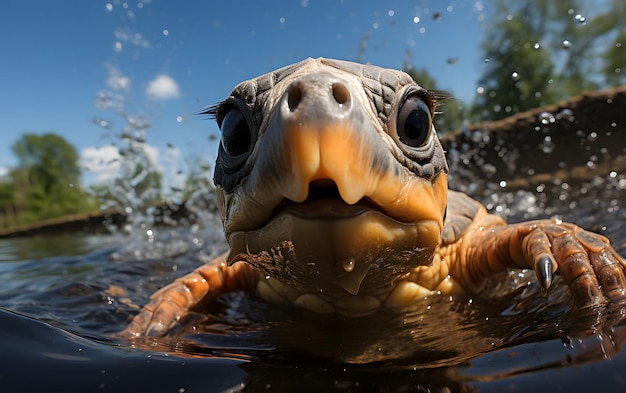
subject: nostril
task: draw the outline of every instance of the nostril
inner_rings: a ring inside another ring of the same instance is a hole
[[[298,106],[301,101],[303,96],[303,92],[300,86],[296,84],[291,86],[290,87],[288,93],[288,105],[291,112],[294,112]]]
[[[351,98],[350,93],[346,87],[341,83],[334,83],[332,86],[332,93],[335,100],[338,104],[343,105],[348,105],[350,102]]]

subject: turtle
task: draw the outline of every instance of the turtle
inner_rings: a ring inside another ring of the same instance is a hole
[[[432,121],[442,95],[424,88],[402,71],[341,60],[310,58],[238,84],[225,100],[202,111],[216,120],[221,133],[214,173],[217,205],[229,251],[157,291],[121,334],[126,337],[167,335],[191,310],[200,311],[225,292],[246,291],[269,303],[306,309],[314,313],[329,314],[333,313],[356,318],[385,310],[399,312],[420,307],[420,300],[432,294],[479,294],[490,277],[509,269],[533,269],[543,291],[549,289],[557,273],[568,286],[576,308],[588,308],[626,300],[625,262],[605,237],[557,219],[545,219],[509,224],[466,194],[449,189],[446,157]]]

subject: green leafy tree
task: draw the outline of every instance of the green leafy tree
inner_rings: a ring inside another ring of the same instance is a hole
[[[13,204],[14,200],[13,185],[9,179],[0,179],[0,208]]]
[[[18,160],[18,166],[11,174],[16,204],[24,206],[24,213],[28,222],[70,214],[81,213],[91,210],[93,206],[80,186],[80,178],[81,172],[78,162],[79,157],[74,147],[63,138],[55,134],[50,133],[42,135],[30,134],[25,134],[11,147]]]
[[[513,113],[542,105],[555,99],[555,90],[552,86],[553,82],[554,68],[550,52],[543,48],[542,43],[546,34],[545,14],[549,10],[545,1],[532,2],[509,2],[501,0],[494,3],[495,11],[492,22],[485,29],[485,39],[482,45],[486,63],[484,72],[478,83],[481,93],[477,96],[473,111],[480,119],[498,119],[506,117]]]
[[[597,14],[587,22],[587,27],[593,37],[604,39],[608,40],[608,47],[604,52],[599,54],[603,61],[603,64],[601,72],[604,78],[604,82],[613,86],[626,83],[626,3],[622,0],[611,0],[608,4],[605,11]]]
[[[478,84],[482,93],[475,100],[472,110],[473,120],[499,119],[516,112],[556,102],[584,91],[626,82],[626,52],[622,46],[626,44],[626,3],[622,0],[583,2],[579,0],[519,2],[496,0],[485,26],[485,37],[482,46],[487,63]]]

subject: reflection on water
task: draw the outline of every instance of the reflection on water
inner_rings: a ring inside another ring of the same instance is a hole
[[[75,236],[61,235],[57,236],[52,235],[48,236],[37,236],[25,238],[14,238],[0,239],[0,263],[30,260],[35,260],[59,256],[80,256],[102,248],[117,245],[123,241],[123,237],[111,236]]]

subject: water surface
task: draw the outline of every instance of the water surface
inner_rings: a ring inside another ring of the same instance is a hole
[[[126,324],[155,290],[226,250],[216,217],[207,214],[200,225],[148,228],[138,225],[130,235],[64,235],[0,240],[0,387],[4,390],[62,389],[68,391],[130,390],[182,392],[203,391],[342,391],[349,392],[462,391],[581,391],[585,390],[622,391],[626,388],[626,355],[621,349],[626,337],[623,308],[577,310],[571,303],[567,289],[559,278],[544,296],[530,271],[515,271],[495,277],[481,296],[433,296],[424,300],[416,311],[400,315],[382,313],[360,319],[314,315],[298,309],[269,306],[241,293],[223,295],[206,314],[190,314],[170,337],[127,341],[110,338]],[[497,153],[508,143],[501,139],[494,150],[490,133],[472,133],[459,137],[459,143],[447,146],[456,188],[471,192],[491,210],[512,222],[556,216],[607,236],[621,255],[626,255],[626,174],[616,169],[624,160],[623,129],[620,139],[611,139],[597,127],[599,143],[593,149],[611,145],[604,160],[596,160],[586,176],[536,176],[524,184],[535,162],[537,145],[517,150],[513,167],[498,168],[499,160],[511,159]],[[581,155],[572,147],[570,155],[558,153],[556,167],[573,168]],[[475,146],[496,156],[476,154]]]

